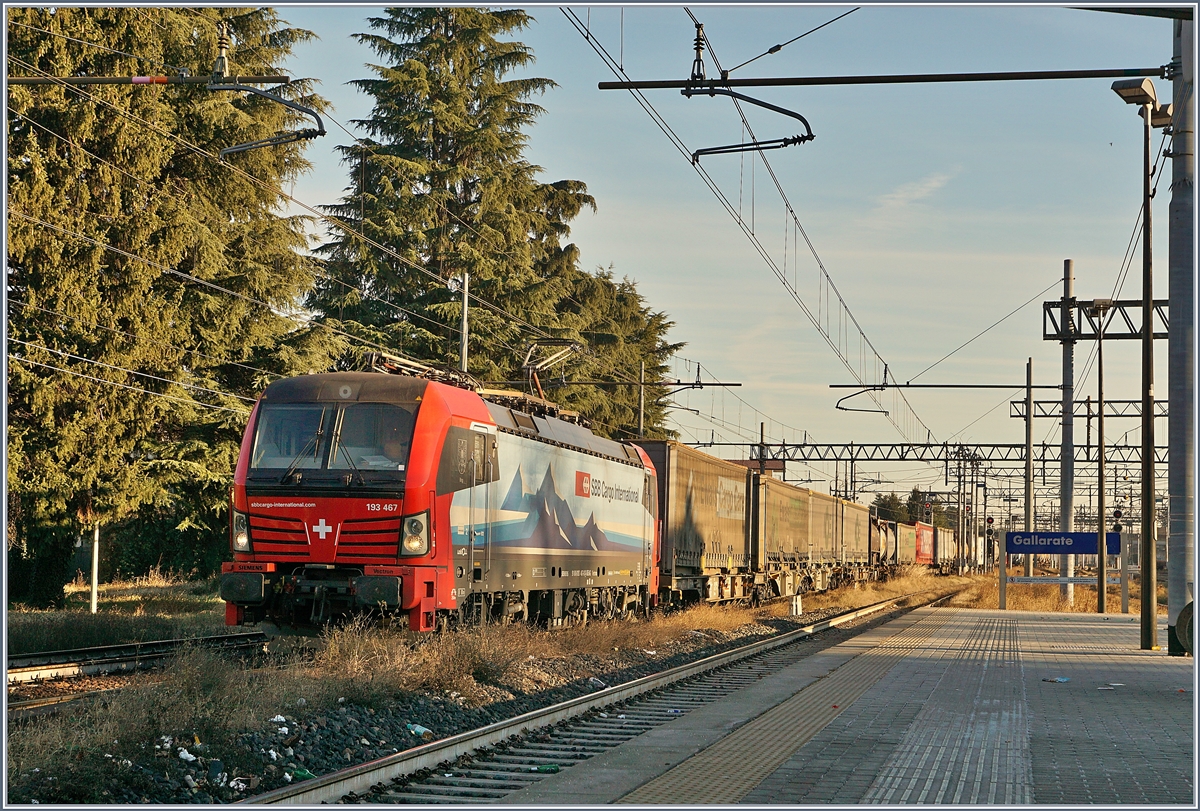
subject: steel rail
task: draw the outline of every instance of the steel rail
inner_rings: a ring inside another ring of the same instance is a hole
[[[38,680],[133,670],[151,662],[168,657],[186,645],[196,645],[210,649],[243,649],[256,646],[267,640],[266,634],[259,632],[154,641],[17,655],[8,658],[6,672],[8,685]]]
[[[10,720],[33,716],[56,711],[63,705],[112,694],[119,692],[125,688],[117,687],[100,690],[15,701],[9,701],[6,706]]]
[[[521,715],[372,761],[240,800],[237,804],[301,804],[312,805],[335,801],[351,793],[362,794],[376,784],[455,760],[461,756],[500,742],[523,732],[553,725],[588,712],[644,694],[722,666],[795,642],[819,632],[885,609],[923,592],[913,592],[831,617],[787,633],[711,656],[655,674]],[[931,601],[944,600],[947,595]]]

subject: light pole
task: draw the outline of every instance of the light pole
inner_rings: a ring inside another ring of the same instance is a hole
[[[1097,527],[1098,539],[1097,558],[1098,586],[1097,609],[1100,614],[1106,613],[1107,569],[1106,542],[1105,467],[1104,407],[1103,372],[1103,336],[1105,316],[1112,305],[1112,299],[1095,299],[1090,309],[1091,315],[1097,319],[1097,329],[1098,409],[1098,484]]]
[[[1143,276],[1141,460],[1142,485],[1141,540],[1139,551],[1139,565],[1141,576],[1141,648],[1146,650],[1157,649],[1157,569],[1155,527],[1154,459],[1153,327],[1152,242],[1151,194],[1153,165],[1151,153],[1152,128],[1170,125],[1173,111],[1172,105],[1159,106],[1152,80],[1148,78],[1120,80],[1113,83],[1112,88],[1126,103],[1139,105],[1144,124],[1143,175]]]

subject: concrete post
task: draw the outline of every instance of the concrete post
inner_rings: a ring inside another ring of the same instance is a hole
[[[1073,435],[1075,326],[1073,322],[1074,303],[1074,277],[1073,260],[1067,258],[1064,262],[1064,288],[1061,318],[1063,334],[1073,336],[1062,341],[1063,355],[1062,364],[1062,407],[1060,473],[1060,532],[1072,532],[1074,528],[1073,516],[1074,470],[1074,442]],[[1059,562],[1060,576],[1069,578],[1074,576],[1075,560],[1073,555],[1061,555]],[[1060,597],[1069,605],[1073,605],[1075,584],[1068,582],[1060,586]]]
[[[1169,206],[1169,291],[1168,388],[1169,406],[1168,429],[1168,480],[1169,526],[1167,563],[1168,609],[1168,652],[1172,655],[1184,655],[1185,650],[1175,631],[1175,624],[1181,610],[1194,600],[1194,442],[1195,424],[1194,373],[1195,355],[1194,306],[1195,285],[1194,248],[1194,20],[1183,20],[1174,22],[1174,60],[1179,64],[1173,81],[1172,162],[1171,196]]]
[[[99,524],[98,521],[94,527],[92,550],[91,583],[90,600],[90,612],[95,615],[98,610],[98,577],[100,553],[99,546],[100,541]]]

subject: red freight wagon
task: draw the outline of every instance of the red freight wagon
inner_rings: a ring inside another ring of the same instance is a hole
[[[919,565],[932,565],[934,561],[934,529],[932,525],[916,521],[916,558],[915,562]]]

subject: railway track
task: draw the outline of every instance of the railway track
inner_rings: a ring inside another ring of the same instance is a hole
[[[56,712],[65,705],[85,700],[101,698],[118,692],[125,688],[118,687],[107,689],[57,695],[17,701],[9,701],[6,706],[9,720],[22,720],[40,715]]]
[[[267,641],[266,635],[258,632],[136,643],[10,656],[7,663],[7,683],[10,687],[22,683],[74,677],[130,672],[149,667],[172,655],[185,645],[195,645],[218,650],[247,650],[256,648]]]
[[[840,614],[767,640],[763,640],[655,674],[376,760],[244,799],[243,804],[314,804],[338,802],[371,802],[395,804],[436,804],[491,803],[553,773],[567,768],[785,668],[807,655],[808,651],[791,645],[816,633],[889,608],[914,597],[920,593],[895,598]],[[934,604],[950,597],[946,595],[907,607]]]

